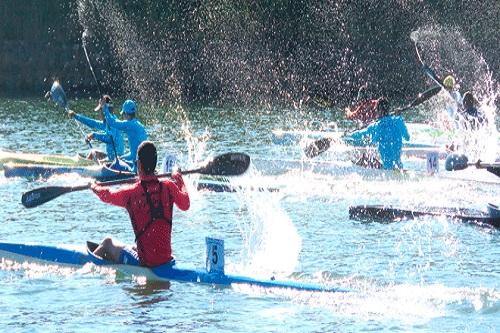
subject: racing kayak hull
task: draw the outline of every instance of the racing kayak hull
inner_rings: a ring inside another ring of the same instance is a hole
[[[485,170],[469,168],[457,171],[446,171],[443,160],[439,162],[439,171],[434,173],[427,172],[426,160],[412,159],[403,161],[405,170],[389,170],[373,168],[369,168],[357,165],[350,161],[340,161],[317,159],[280,159],[258,158],[252,158],[252,165],[264,175],[279,175],[291,172],[312,173],[337,177],[359,177],[365,180],[385,180],[408,181],[416,181],[433,178],[460,181],[469,181],[493,184],[500,184],[500,179],[493,174]]]
[[[314,160],[288,159],[277,159],[255,158],[251,160],[257,170],[267,175],[277,175],[289,172],[308,172],[338,177],[346,177],[354,175],[359,176],[364,179],[378,179],[382,180],[391,179],[401,180],[412,179],[419,176],[417,172],[402,170],[388,170],[372,168],[368,168],[356,165],[350,161],[333,161],[316,159]]]
[[[281,145],[296,145],[305,139],[316,140],[323,138],[341,139],[344,135],[344,130],[285,130],[277,129],[272,131],[271,136],[271,140],[274,144]],[[449,133],[429,125],[417,123],[406,123],[407,127],[410,133],[410,137],[416,137],[423,138],[427,141],[432,141],[434,142],[437,137],[445,137],[445,139],[449,141]],[[414,147],[418,146],[422,147],[429,144],[421,144],[415,144]],[[413,144],[409,143],[410,148]],[[450,142],[441,142],[445,144]]]
[[[4,165],[9,163],[20,164],[39,164],[61,166],[73,167],[84,166],[88,166],[95,165],[95,162],[91,160],[85,159],[77,155],[74,157],[63,155],[47,154],[25,153],[2,151],[0,151],[0,168],[3,168]]]
[[[25,164],[9,163],[4,165],[4,174],[6,178],[14,177],[18,177],[38,179],[46,179],[56,175],[75,174],[82,177],[91,178],[101,181],[107,181],[134,177],[135,175],[129,172],[115,170],[109,168],[105,165],[77,166],[66,166],[42,164]]]
[[[196,283],[230,287],[231,285],[238,284],[268,288],[290,289],[299,291],[322,292],[348,292],[353,290],[319,284],[294,281],[280,281],[273,278],[267,279],[259,279],[238,275],[227,274],[220,272],[209,272],[205,269],[197,269],[183,266],[173,262],[153,268],[149,268],[131,265],[118,264],[112,264],[93,255],[84,247],[68,246],[49,246],[33,244],[6,243],[0,242],[0,257],[17,261],[36,261],[61,265],[81,266],[90,263],[100,266],[110,266],[127,274],[146,276],[148,279],[157,280],[174,281]]]
[[[416,209],[411,209],[391,206],[377,205],[361,205],[349,207],[349,215],[351,219],[363,221],[373,221],[382,222],[399,221],[405,219],[414,219],[423,216],[442,216],[468,223],[482,224],[492,226],[496,228],[500,228],[500,213],[497,217],[490,211],[486,212],[474,209],[463,208],[429,207],[423,207]],[[490,204],[489,209],[495,206]]]
[[[128,172],[112,170],[104,165],[97,165],[81,167],[75,167],[51,165],[23,164],[15,164],[9,163],[4,166],[4,174],[6,178],[19,177],[33,179],[45,179],[58,175],[75,174],[81,177],[96,179],[98,181],[109,181],[134,177],[136,175]],[[222,178],[218,177],[203,177],[193,181],[193,186],[199,191],[222,192],[234,192],[243,190],[277,192],[279,188],[264,186],[257,186],[240,182],[235,180],[233,181],[226,177]]]

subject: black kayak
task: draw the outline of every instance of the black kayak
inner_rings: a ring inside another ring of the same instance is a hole
[[[433,207],[421,207],[413,209],[407,209],[399,207],[379,205],[359,205],[349,207],[349,215],[351,219],[362,221],[366,221],[387,222],[398,221],[406,219],[412,219],[423,216],[443,216],[469,223],[489,225],[500,229],[500,215],[497,216],[481,210],[465,208]],[[497,207],[490,204],[490,207]]]

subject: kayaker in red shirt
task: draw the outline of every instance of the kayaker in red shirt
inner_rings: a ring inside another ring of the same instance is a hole
[[[366,93],[367,85],[362,85],[359,90],[356,101],[356,103],[349,107],[345,108],[346,115],[346,119],[351,120],[355,120],[360,121],[363,125],[374,121],[378,119],[381,115],[378,111],[377,105],[379,100],[375,99],[367,98]]]
[[[186,211],[190,206],[190,200],[181,173],[177,171],[172,174],[172,180],[161,180],[154,174],[157,161],[157,152],[153,142],[145,141],[139,146],[137,154],[137,162],[139,179],[136,183],[122,188],[114,189],[93,184],[92,189],[103,202],[126,208],[129,214],[135,235],[135,247],[127,246],[110,237],[106,237],[100,245],[95,249],[94,254],[105,259],[119,263],[138,264],[149,267],[153,267],[167,263],[173,259],[171,248],[172,215],[174,202],[179,209]]]
[[[358,120],[364,124],[371,122],[379,118],[380,115],[377,111],[377,99],[366,99],[368,100],[363,100],[352,107],[346,108],[346,118],[349,120]]]

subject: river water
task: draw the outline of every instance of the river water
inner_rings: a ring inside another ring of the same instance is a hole
[[[272,177],[253,166],[242,178],[254,184],[267,180],[280,184],[280,192],[242,190],[237,193],[198,192],[190,187],[191,207],[187,212],[175,211],[172,243],[177,262],[203,268],[205,261],[205,236],[225,239],[227,272],[253,276],[315,282],[353,289],[349,293],[331,294],[267,290],[241,287],[223,288],[179,282],[161,283],[128,276],[91,265],[75,268],[2,260],[0,264],[0,329],[15,332],[81,332],[96,331],[119,332],[313,332],[407,331],[416,332],[495,332],[500,326],[500,234],[498,230],[465,224],[440,216],[392,223],[363,223],[349,219],[348,206],[359,204],[403,204],[407,206],[428,205],[484,209],[487,202],[499,203],[500,184],[433,177],[410,179],[365,179],[355,174],[341,177],[294,171]],[[277,128],[309,128],[335,120],[338,115],[329,111],[274,110],[192,107],[188,110],[152,109],[146,122],[151,139],[158,145],[160,154],[175,153],[184,171],[194,166],[207,156],[230,151],[246,152],[253,158],[273,159],[288,158],[297,152],[296,147],[273,145],[270,131]],[[80,184],[88,181],[74,176],[55,177],[47,181],[0,177],[0,241],[49,244],[83,244],[87,240],[99,241],[108,234],[130,244],[134,239],[126,211],[101,203],[89,190],[67,194],[36,208],[26,209],[20,203],[21,194],[26,190],[49,184]],[[60,109],[36,99],[1,99],[0,104],[0,150],[73,155],[86,150],[82,134]],[[91,110],[93,101],[73,101],[71,107],[78,111]]]

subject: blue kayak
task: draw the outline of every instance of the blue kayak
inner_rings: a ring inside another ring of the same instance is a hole
[[[92,263],[100,266],[111,266],[116,269],[127,274],[145,276],[149,279],[195,283],[223,286],[229,287],[236,284],[269,288],[291,289],[293,290],[315,292],[352,292],[348,289],[318,284],[295,281],[282,281],[276,280],[272,277],[268,279],[260,279],[237,275],[226,274],[222,271],[212,271],[210,272],[206,269],[199,269],[181,266],[174,261],[154,268],[148,268],[139,266],[120,264],[115,264],[104,260],[92,254],[91,250],[95,248],[98,244],[87,242],[87,248],[71,246],[50,246],[31,244],[21,244],[0,242],[0,258],[10,259],[16,261],[38,261],[63,265],[82,266],[88,263]]]

